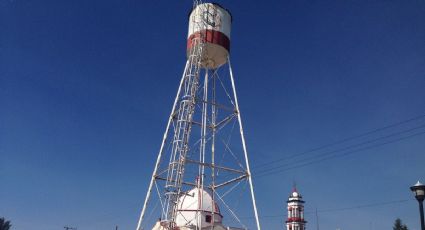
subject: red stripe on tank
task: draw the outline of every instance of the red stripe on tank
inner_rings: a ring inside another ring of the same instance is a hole
[[[192,47],[194,38],[203,38],[203,41],[209,43],[216,44],[222,46],[229,52],[230,50],[230,39],[223,33],[219,31],[213,30],[203,30],[190,35],[187,41],[187,47],[188,51]]]

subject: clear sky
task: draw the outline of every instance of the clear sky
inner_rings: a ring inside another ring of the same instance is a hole
[[[287,0],[282,1],[220,1],[233,15],[231,54],[248,148],[253,167],[255,187],[263,229],[282,229],[286,202],[294,180],[306,201],[308,228],[317,229],[314,210],[318,209],[320,229],[389,229],[398,216],[413,230],[419,230],[418,206],[408,188],[419,179],[425,182],[425,47],[425,0]],[[55,230],[67,225],[76,226],[80,230],[113,229],[116,224],[122,229],[135,229],[139,213],[185,61],[187,17],[192,1],[78,0],[0,0],[0,215],[10,219],[15,230]],[[261,172],[276,167],[272,174]]]

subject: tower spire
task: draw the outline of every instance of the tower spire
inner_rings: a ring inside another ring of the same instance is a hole
[[[297,186],[295,180],[293,183],[293,187],[292,192],[297,192]]]
[[[296,184],[294,183],[292,192],[291,193],[289,197],[287,202],[287,206],[288,216],[285,222],[286,224],[286,230],[305,230],[305,228],[307,221],[305,221],[304,216],[304,202],[300,193],[297,191]]]

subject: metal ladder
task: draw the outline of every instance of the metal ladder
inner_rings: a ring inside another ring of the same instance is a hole
[[[167,178],[165,186],[166,192],[166,222],[168,223],[169,229],[174,229],[176,226],[175,219],[177,215],[178,209],[177,205],[179,197],[182,192],[182,185],[187,154],[189,150],[189,141],[195,106],[195,98],[197,93],[199,82],[199,74],[200,74],[204,42],[203,34],[199,37],[194,37],[192,41],[192,46],[189,52],[186,70],[184,75],[183,90],[180,99],[178,109],[175,114],[176,126],[175,124],[170,161],[168,168]]]

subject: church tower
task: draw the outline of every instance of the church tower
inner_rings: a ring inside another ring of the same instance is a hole
[[[307,221],[304,220],[304,202],[300,193],[298,193],[297,188],[294,186],[292,193],[291,193],[287,202],[288,217],[286,221],[286,230],[304,230],[306,229],[305,224],[306,226]]]

